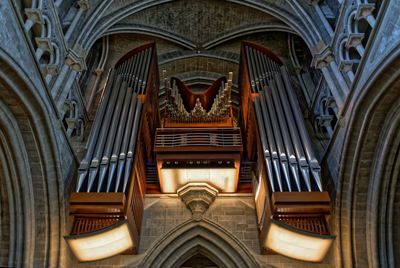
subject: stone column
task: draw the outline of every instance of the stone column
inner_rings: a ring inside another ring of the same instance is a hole
[[[55,83],[52,90],[52,95],[56,103],[56,105],[59,111],[63,108],[63,104],[71,89],[73,83],[78,73],[86,69],[86,65],[84,57],[84,51],[79,45],[75,45],[73,49],[69,49],[68,53],[65,60],[65,63],[61,70],[60,74]],[[71,72],[67,75],[69,70]]]
[[[89,5],[88,0],[81,0],[77,2],[79,6],[79,9],[72,22],[67,31],[65,35],[65,39],[67,43],[71,37],[73,32],[74,32],[77,30],[76,28],[82,16],[84,11],[86,11],[89,7]]]
[[[312,61],[312,67],[313,65],[316,69],[320,69],[323,74],[325,79],[332,94],[338,106],[341,107],[343,103],[343,97],[340,90],[336,85],[329,69],[329,67],[333,68],[337,67],[336,62],[332,63],[330,62],[334,61],[334,58],[332,54],[331,54],[329,50],[325,49],[321,54],[315,55]]]
[[[104,72],[104,70],[102,69],[96,69],[95,71],[96,77],[91,91],[90,96],[87,103],[87,111],[89,111],[92,104],[94,98],[97,92],[97,88],[100,82],[102,76]]]
[[[333,37],[334,35],[334,33],[331,26],[327,20],[321,9],[319,5],[319,1],[321,0],[309,0],[309,4],[310,4],[313,6],[321,20],[324,26],[324,28],[328,31],[328,35],[329,33],[330,37]]]

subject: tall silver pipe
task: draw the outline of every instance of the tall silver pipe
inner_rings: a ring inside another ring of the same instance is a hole
[[[119,90],[119,94],[117,100],[116,106],[110,123],[111,125],[109,130],[107,134],[107,139],[100,166],[100,170],[99,175],[97,191],[99,192],[103,184],[109,164],[109,161],[111,156],[112,150],[116,137],[115,137],[120,117],[121,111],[123,105],[127,90],[127,85],[126,81],[123,81]]]
[[[286,69],[283,65],[280,69],[283,77],[283,81],[285,85],[286,92],[288,96],[288,99],[291,105],[292,111],[294,113],[297,124],[306,155],[316,183],[320,191],[322,191],[322,185],[320,177],[320,167],[318,162],[314,154],[310,138],[305,127],[305,123],[303,118],[302,113],[296,100],[294,95],[294,91],[291,85]]]
[[[104,120],[102,124],[98,142],[96,145],[96,149],[90,165],[89,178],[88,183],[87,192],[89,192],[95,180],[100,162],[100,158],[104,148],[105,144],[110,123],[112,112],[108,112],[110,113],[106,113]],[[112,92],[109,106],[107,108],[108,111],[114,111],[114,109],[120,86],[121,86],[121,78],[122,77],[118,76],[115,85],[114,84]]]
[[[262,117],[259,97],[256,97],[254,100],[256,115],[257,120],[260,132],[261,140],[263,148],[264,158],[266,166],[267,174],[270,184],[272,192],[275,192],[275,183],[274,183],[272,167],[270,150],[268,145],[267,136],[265,132],[266,127],[263,122]]]
[[[133,125],[137,103],[137,95],[136,93],[132,91],[132,93],[133,93],[131,97],[128,116],[124,133],[121,148],[119,154],[117,171],[116,182],[119,185],[125,166],[126,157],[128,150],[129,143]],[[111,185],[111,180],[109,180],[108,183],[107,188],[107,192],[110,191]]]
[[[94,120],[94,124],[91,131],[90,138],[94,133],[98,133],[102,124],[105,112],[108,105],[111,93],[112,86],[114,82],[115,69],[110,69],[107,81],[106,82],[106,87],[104,91],[104,94],[101,99],[100,104],[101,102],[98,112],[97,112]],[[96,145],[97,139],[90,139],[87,145],[87,150],[85,156],[81,162],[78,171],[78,182],[76,188],[76,192],[79,192],[86,178],[90,162],[92,158],[94,151]]]
[[[124,176],[123,187],[122,192],[125,192],[129,181],[129,177],[131,173],[131,170],[133,162],[133,156],[135,151],[137,138],[138,134],[141,115],[142,107],[142,102],[139,98],[138,103],[136,109],[134,123],[133,127],[127,155],[125,173],[124,171]]]

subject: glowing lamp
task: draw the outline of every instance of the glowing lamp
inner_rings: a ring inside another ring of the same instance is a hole
[[[94,261],[114,256],[122,253],[133,248],[134,247],[134,243],[128,227],[128,220],[124,220],[117,223],[97,231],[83,234],[66,236],[65,238],[73,253],[80,262]]]
[[[312,262],[321,262],[327,253],[335,237],[330,235],[322,235],[304,231],[271,219],[267,232],[266,245],[268,248],[276,252],[285,256],[300,260]]]

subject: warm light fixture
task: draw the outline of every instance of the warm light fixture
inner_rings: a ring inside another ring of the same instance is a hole
[[[176,193],[177,189],[191,182],[202,182],[209,183],[215,187],[222,192],[235,192],[237,184],[237,169],[233,168],[161,168],[161,179],[160,181],[162,193]]]
[[[335,237],[330,235],[322,235],[303,231],[293,227],[271,219],[267,232],[266,246],[270,249],[278,253],[295,259],[312,262],[321,262],[327,253]]]
[[[110,226],[94,232],[84,234],[67,236],[65,238],[73,253],[79,261],[83,262],[99,260],[120,254],[128,250],[133,248],[134,244],[133,240],[128,228],[128,220],[124,220]]]

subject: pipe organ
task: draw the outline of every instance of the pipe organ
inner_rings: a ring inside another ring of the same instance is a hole
[[[119,60],[109,72],[107,81],[88,141],[85,155],[78,168],[76,187],[70,196],[69,209],[73,219],[71,232],[65,239],[79,261],[90,261],[127,253],[134,254],[138,246],[143,210],[144,197],[146,193],[177,194],[192,211],[193,218],[199,221],[217,194],[251,192],[252,181],[261,248],[268,254],[274,252],[297,259],[318,262],[324,258],[334,238],[329,232],[330,201],[328,193],[323,190],[320,166],[313,149],[297,99],[285,66],[273,53],[255,44],[242,42],[239,75],[240,105],[233,108],[240,113],[233,113],[232,92],[232,73],[215,81],[204,92],[194,92],[176,77],[165,79],[165,94],[159,95],[165,98],[159,108],[157,58],[154,43],[134,49]]]
[[[122,253],[134,253],[138,245],[143,209],[143,201],[146,190],[145,173],[145,166],[146,160],[152,153],[152,139],[158,120],[157,98],[158,84],[158,74],[156,53],[154,44],[149,44],[133,50],[118,61],[114,68],[110,70],[99,108],[97,112],[87,146],[86,153],[78,169],[76,189],[70,195],[70,213],[73,217],[72,231],[66,240],[77,258],[81,261],[89,261],[108,257]]]
[[[259,164],[258,175],[254,181],[256,208],[259,226],[261,247],[266,251],[271,250],[293,258],[311,261],[321,261],[325,255],[333,239],[329,232],[328,221],[330,210],[330,201],[328,193],[323,191],[322,187],[320,167],[313,150],[298,103],[285,66],[274,54],[263,48],[251,43],[243,42],[241,52],[241,107],[244,130],[248,139],[260,141],[248,150],[256,150]],[[249,130],[253,120],[257,121],[257,132]],[[251,133],[255,133],[256,137],[251,137]],[[322,243],[320,247],[315,247],[318,243]]]

